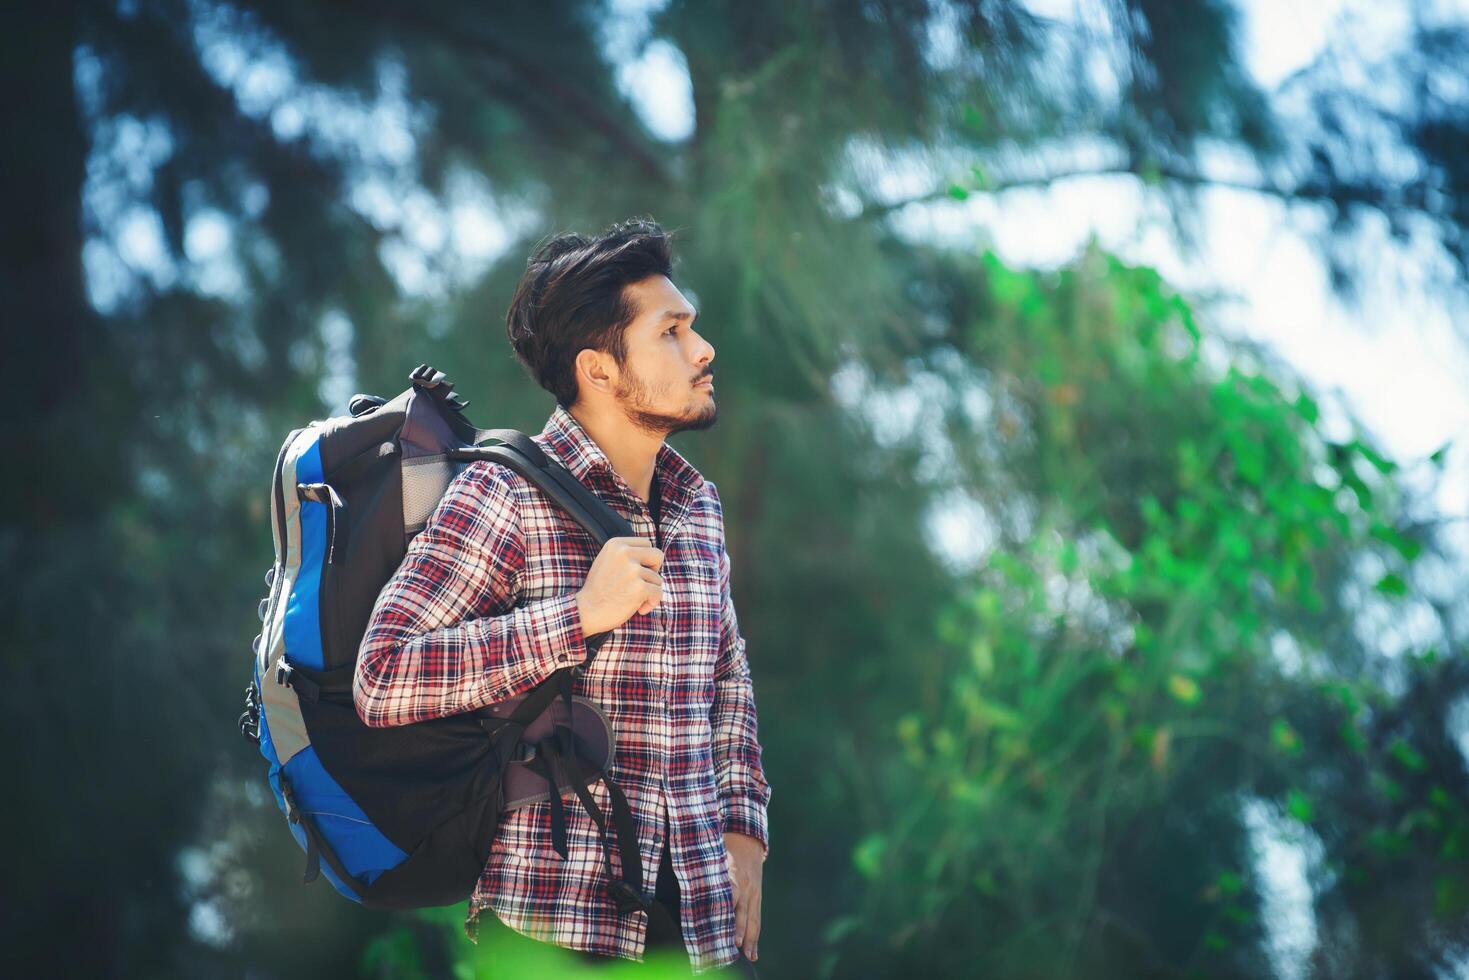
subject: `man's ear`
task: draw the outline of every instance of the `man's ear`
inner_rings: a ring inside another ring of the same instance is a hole
[[[583,348],[575,358],[576,375],[583,388],[609,393],[614,389],[616,380],[612,372],[616,371],[609,356],[591,348]]]

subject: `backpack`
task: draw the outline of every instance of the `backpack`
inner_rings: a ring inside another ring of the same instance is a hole
[[[357,715],[351,690],[357,652],[377,597],[456,475],[474,460],[490,459],[522,474],[593,535],[599,547],[610,537],[634,534],[630,525],[524,434],[513,429],[476,429],[464,416],[465,401],[442,372],[422,364],[410,374],[411,386],[392,400],[360,394],[351,398],[348,416],[315,421],[288,434],[275,463],[270,505],[276,560],[264,578],[270,590],[257,609],[263,627],[253,644],[254,662],[238,727],[268,761],[267,780],[294,838],[306,854],[305,884],[324,874],[339,893],[369,908],[408,909],[453,904],[467,899],[485,866],[502,811],[549,799],[553,849],[566,859],[563,793],[572,793],[599,827],[611,897],[621,912],[646,911],[660,931],[672,928],[668,911],[645,895],[635,826],[625,796],[608,777],[616,736],[603,713],[590,700],[572,695],[572,683],[612,631],[587,637],[587,661],[557,671],[529,693],[473,711],[401,726],[370,728]],[[611,805],[610,822],[587,788],[597,778],[604,780]],[[622,875],[614,873],[610,838],[615,830]]]

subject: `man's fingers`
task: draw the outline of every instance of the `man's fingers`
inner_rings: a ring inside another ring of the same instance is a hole
[[[629,545],[627,553],[644,566],[656,570],[660,567],[664,556],[661,550],[649,544]]]
[[[746,928],[748,917],[748,901],[743,897],[737,897],[736,904],[736,919],[735,928],[737,945],[744,949]]]
[[[619,536],[608,539],[607,545],[619,544],[642,565],[656,569],[660,566],[663,559],[663,552],[654,545],[650,538],[642,536]]]
[[[758,943],[761,927],[761,895],[762,889],[757,888],[753,892],[750,902],[751,909],[748,913],[746,943],[746,955],[753,963],[758,957]]]

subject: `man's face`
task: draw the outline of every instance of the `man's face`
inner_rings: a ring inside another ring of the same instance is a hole
[[[666,436],[682,431],[710,428],[717,420],[718,410],[712,383],[713,346],[692,328],[697,312],[667,277],[658,274],[624,288],[640,312],[625,332],[626,360],[621,368],[614,393],[620,408],[631,422],[648,431]]]

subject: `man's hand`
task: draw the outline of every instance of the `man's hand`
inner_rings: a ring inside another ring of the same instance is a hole
[[[759,840],[744,834],[728,832],[723,835],[726,848],[726,865],[732,881],[736,906],[736,941],[748,960],[755,961],[758,957],[758,940],[761,923],[762,866],[764,859],[764,849]]]
[[[664,554],[644,536],[610,537],[595,558],[584,583],[577,593],[576,600],[584,635],[591,636],[619,627],[635,614],[647,614],[662,601],[662,581],[660,570]]]

